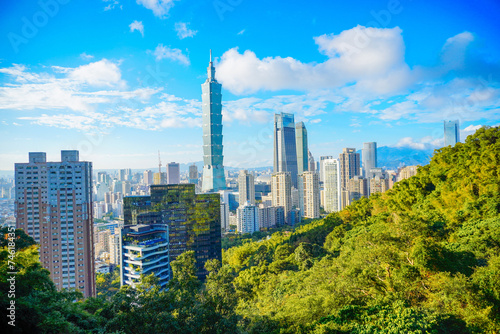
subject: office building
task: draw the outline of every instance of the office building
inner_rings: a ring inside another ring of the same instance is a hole
[[[367,197],[369,196],[368,189],[368,180],[362,176],[355,176],[349,180],[349,202],[346,204],[349,205],[353,203],[353,201],[358,200],[362,197]]]
[[[452,121],[444,121],[444,146],[453,146],[460,141],[460,139],[459,120],[456,120]]]
[[[290,176],[293,187],[297,188],[297,175],[298,177],[297,160],[296,141],[294,115],[292,114],[283,113],[279,114],[275,114],[274,123],[274,173],[288,172]]]
[[[344,148],[342,153],[339,155],[340,169],[341,191],[341,207],[342,209],[348,205],[349,199],[349,190],[348,188],[349,184],[349,180],[353,177],[360,174],[360,157],[355,148]]]
[[[229,208],[229,204],[225,203],[221,201],[220,203],[221,211],[221,229],[224,231],[228,231],[229,229],[229,218],[230,214]]]
[[[319,177],[318,173],[306,171],[299,175],[299,182],[298,186],[299,196],[299,203],[300,211],[302,216],[308,218],[320,218],[320,202],[319,181]]]
[[[322,161],[324,172],[324,180],[323,187],[324,185],[323,196],[323,207],[326,212],[336,212],[341,210],[341,194],[340,171],[340,165],[339,160],[335,159],[325,159]]]
[[[292,195],[291,197],[292,183],[290,173],[280,172],[272,175],[271,182],[272,206],[282,206],[284,210],[285,221],[287,224],[291,224],[291,220],[290,213],[292,209]]]
[[[240,205],[244,205],[247,201],[248,202],[253,205],[255,204],[255,191],[254,176],[246,170],[240,170],[238,177],[238,183],[239,201]]]
[[[377,143],[375,142],[368,142],[363,144],[362,156],[362,160],[363,176],[368,177],[368,174],[371,168],[376,168],[377,166]]]
[[[153,174],[153,184],[156,185],[165,185],[167,182],[167,173],[163,172],[158,172]]]
[[[154,273],[158,280],[159,285],[164,288],[170,279],[169,234],[168,224],[138,224],[136,225],[126,225],[120,232],[121,251],[122,255],[121,260],[120,271],[121,285],[128,285],[135,288],[140,282],[140,276]]]
[[[302,174],[303,172],[308,171],[309,165],[308,161],[309,155],[308,144],[307,131],[305,126],[303,122],[297,122],[295,128],[296,137],[297,165],[298,175]]]
[[[237,231],[242,234],[247,233],[253,233],[259,230],[259,214],[258,207],[248,202],[246,202],[237,209]]]
[[[324,169],[324,161],[327,160],[333,159],[333,156],[320,156],[319,167],[320,183],[324,183],[325,182]]]
[[[180,167],[179,163],[172,162],[167,164],[167,184],[179,184],[180,182]]]
[[[211,53],[210,51],[210,60],[207,72],[208,76],[206,80],[202,85],[202,116],[204,165],[203,169],[202,192],[217,192],[226,188],[226,184],[223,163],[222,106],[221,84],[219,84],[215,78],[215,69],[213,65]]]
[[[310,150],[308,152],[308,166],[309,164],[308,170],[313,172],[316,171],[316,164],[313,156]]]
[[[49,270],[51,278],[58,290],[74,288],[80,290],[86,297],[95,296],[93,223],[92,208],[92,162],[79,161],[79,151],[61,151],[61,162],[46,162],[46,153],[40,152],[29,152],[29,163],[15,163],[15,181],[16,187],[15,194],[16,228],[22,229],[40,245],[40,260],[43,267]]]
[[[149,186],[153,184],[153,172],[150,170],[145,170],[143,173],[143,181],[144,185]]]
[[[194,164],[193,164],[189,166],[189,170],[188,175],[189,183],[196,184],[198,184],[198,180],[199,176],[198,173],[198,169],[196,165]]]
[[[176,185],[153,185],[150,189],[151,196],[133,196],[124,198],[124,217],[125,225],[136,225],[167,224],[169,232],[169,257],[172,262],[185,251],[191,250],[195,252],[197,272],[197,277],[203,280],[208,273],[204,267],[206,260],[211,259],[221,259],[221,211],[219,194],[195,194],[195,184],[178,184]]]

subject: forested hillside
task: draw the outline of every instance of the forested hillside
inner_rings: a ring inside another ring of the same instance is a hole
[[[277,232],[267,239],[248,242],[223,252],[223,264],[211,261],[206,265],[211,273],[204,284],[195,279],[193,254],[188,252],[173,263],[174,277],[167,290],[159,291],[152,277],[145,278],[143,286],[136,290],[123,288],[111,297],[94,298],[72,303],[73,294],[55,292],[43,269],[38,268],[32,245],[20,253],[25,270],[17,276],[21,286],[30,285],[32,289],[22,289],[18,297],[31,316],[19,320],[17,331],[24,325],[32,332],[101,333],[456,333],[500,333],[500,132],[498,128],[481,128],[463,143],[436,151],[429,165],[419,168],[417,176],[400,182],[390,191],[358,201],[344,210],[303,226],[292,232]],[[0,278],[4,283],[6,275],[5,250],[1,255]],[[5,286],[1,285],[2,292],[0,303],[3,310],[6,302]]]

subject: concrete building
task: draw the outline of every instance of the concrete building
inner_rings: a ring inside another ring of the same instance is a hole
[[[308,161],[309,155],[307,134],[307,130],[303,122],[298,122],[295,126],[296,141],[297,161],[297,165],[298,175],[302,174],[303,172],[308,171],[309,165]]]
[[[272,175],[271,182],[272,206],[280,206],[284,208],[285,223],[291,224],[290,215],[292,208],[292,195],[291,197],[292,185],[291,177],[290,173],[283,172],[279,172]]]
[[[180,167],[179,163],[172,162],[167,164],[167,184],[179,184],[180,182]]]
[[[92,162],[79,161],[79,151],[61,151],[61,162],[46,162],[46,152],[29,152],[29,163],[15,163],[15,181],[16,187],[15,196],[16,228],[22,229],[40,245],[40,260],[43,267],[49,270],[51,278],[58,290],[75,288],[79,290],[87,297],[95,296],[95,278],[92,203]]]
[[[363,144],[362,156],[362,160],[363,176],[368,177],[369,172],[371,168],[376,168],[377,166],[377,143],[375,142],[368,142]]]
[[[167,182],[167,173],[163,172],[158,172],[153,174],[153,184],[156,185],[165,185]]]
[[[240,206],[237,210],[237,231],[242,234],[247,233],[253,233],[259,230],[259,213],[258,209],[255,205],[251,204],[247,200],[247,202]]]
[[[202,85],[202,117],[204,164],[203,171],[202,192],[215,192],[226,189],[226,183],[223,162],[222,105],[221,84],[216,81],[215,74],[215,69],[213,65],[211,53],[210,51],[210,61],[207,70],[207,79]]]
[[[387,178],[381,177],[377,175],[378,176],[376,176],[370,180],[370,187],[369,189],[370,195],[379,192],[383,193],[389,189],[389,182]]]
[[[314,172],[310,172],[306,171],[299,175],[298,185],[299,187],[298,191],[299,193],[299,203],[300,211],[302,216],[308,218],[320,218],[320,203],[319,180],[319,175]]]
[[[355,176],[360,174],[360,157],[355,148],[344,148],[342,153],[339,155],[340,169],[341,191],[341,207],[342,209],[347,206],[347,203],[349,203],[349,191],[348,187],[350,179]]]
[[[335,159],[326,159],[322,160],[324,172],[324,187],[322,199],[323,207],[326,212],[336,212],[341,210],[341,194],[340,171],[340,164],[339,160]]]
[[[198,169],[196,165],[194,164],[189,166],[189,170],[188,175],[189,183],[196,184],[198,184],[199,175],[198,174]]]
[[[327,160],[333,159],[333,156],[320,156],[319,167],[320,183],[324,183],[325,182],[324,169],[324,161]]]
[[[399,170],[397,177],[397,181],[400,181],[404,179],[407,179],[418,174],[417,173],[418,166],[406,166]]]
[[[254,176],[246,170],[240,170],[238,177],[238,183],[239,201],[240,205],[244,204],[248,202],[253,205],[255,205],[255,189]]]
[[[310,150],[308,152],[308,170],[313,172],[316,171],[316,164],[313,156]]]
[[[362,176],[355,176],[349,180],[349,201],[348,205],[350,205],[353,201],[358,200],[362,197],[369,197],[368,188],[368,180]]]
[[[297,161],[296,140],[294,114],[283,113],[279,114],[275,114],[274,121],[274,173],[289,172],[292,186],[297,188],[297,180],[298,172]]]
[[[147,186],[149,186],[153,184],[153,172],[150,170],[145,170],[143,173],[143,183]]]
[[[284,208],[280,206],[281,207],[268,206],[264,204],[260,204],[258,209],[259,221],[259,228],[260,230],[272,228],[282,226],[285,224],[284,212]]]
[[[229,222],[229,204],[225,203],[221,201],[220,205],[221,209],[221,229],[224,231],[228,231],[230,223]]]

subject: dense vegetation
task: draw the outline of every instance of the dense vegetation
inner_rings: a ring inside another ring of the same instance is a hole
[[[142,286],[135,290],[124,286],[113,295],[72,302],[78,294],[73,292],[56,292],[45,270],[39,267],[35,246],[29,246],[18,253],[17,260],[21,269],[18,275],[19,292],[18,301],[24,308],[17,319],[17,332],[44,333],[354,333],[500,333],[500,128],[481,128],[463,144],[437,150],[429,165],[419,168],[417,176],[400,182],[391,191],[358,201],[341,212],[300,227],[293,232],[277,232],[265,240],[248,242],[223,252],[223,264],[208,260],[209,275],[203,284],[196,279],[193,253],[186,252],[172,264],[174,276],[166,290],[159,290],[153,277],[145,277]],[[5,255],[2,251],[0,306],[5,309]]]

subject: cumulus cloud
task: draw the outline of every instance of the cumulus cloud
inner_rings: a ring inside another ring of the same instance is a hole
[[[444,146],[444,138],[434,138],[431,136],[426,136],[417,141],[411,137],[405,137],[400,139],[396,145],[396,147],[406,147],[418,150],[429,150]]]
[[[82,52],[84,53],[80,54],[80,58],[87,61],[88,60],[90,60],[94,58],[94,56],[93,55],[89,55],[85,53],[87,52]]]
[[[164,19],[168,17],[168,13],[170,9],[174,6],[174,0],[137,0],[137,4],[144,6],[144,7],[153,11],[154,15],[162,19]]]
[[[236,94],[253,93],[260,90],[274,90],[290,89],[306,91],[325,88],[337,88],[350,83],[357,83],[367,89],[378,91],[383,93],[397,90],[407,86],[412,80],[410,70],[404,61],[404,43],[401,35],[402,31],[398,27],[390,29],[369,28],[358,26],[338,34],[322,35],[314,38],[320,52],[329,58],[323,63],[305,63],[290,57],[268,57],[259,59],[255,53],[249,50],[240,53],[236,47],[224,53],[217,68],[218,78],[228,90]]]
[[[185,65],[189,65],[190,63],[189,58],[185,55],[184,55],[180,49],[172,48],[164,46],[161,44],[159,44],[153,53],[156,58],[158,61],[166,58],[171,60],[176,61]]]
[[[182,39],[195,36],[197,32],[196,30],[192,30],[188,28],[188,23],[181,22],[177,22],[176,24],[175,22],[175,29],[179,38]]]
[[[129,25],[130,31],[130,32],[139,31],[144,38],[144,27],[142,21],[139,21],[135,20]]]
[[[464,66],[465,61],[466,49],[474,39],[474,37],[472,33],[466,31],[449,38],[448,38],[445,44],[442,49],[441,58],[444,66],[447,70],[459,68]]]

